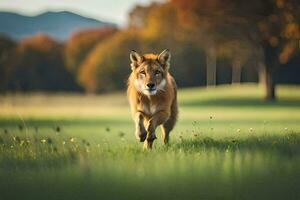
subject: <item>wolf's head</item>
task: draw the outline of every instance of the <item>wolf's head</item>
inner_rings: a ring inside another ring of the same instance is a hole
[[[141,92],[146,95],[155,95],[159,91],[164,91],[166,83],[166,78],[170,64],[171,54],[167,49],[159,54],[148,54],[140,55],[135,51],[131,51],[130,56],[132,73],[135,78],[134,84],[137,90]]]

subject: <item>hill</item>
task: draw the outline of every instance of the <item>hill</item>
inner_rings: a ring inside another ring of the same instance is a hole
[[[18,39],[41,32],[45,33],[56,39],[61,40],[65,40],[71,33],[79,30],[85,28],[90,28],[106,26],[115,26],[115,24],[107,22],[97,20],[90,18],[85,17],[71,12],[65,11],[61,11],[59,12],[47,12],[34,16],[26,16],[14,13],[8,12],[0,12],[0,33],[6,34],[15,39]]]

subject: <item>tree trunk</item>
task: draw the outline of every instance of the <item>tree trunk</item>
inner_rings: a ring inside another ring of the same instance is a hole
[[[258,82],[259,80],[259,85],[263,85],[262,86],[266,84],[266,68],[265,64],[261,61],[259,61],[258,64],[258,72],[259,78]]]
[[[272,69],[270,69],[266,68],[266,72],[265,75],[266,75],[265,79],[265,83],[266,93],[265,100],[270,101],[274,101],[275,99],[275,90],[274,73]]]
[[[278,48],[276,47],[271,46],[269,43],[266,43],[264,47],[265,59],[265,85],[266,93],[265,100],[270,101],[274,101],[276,97],[275,88],[275,82],[274,77],[275,71],[279,66],[279,62],[278,58],[279,58]]]
[[[241,62],[239,60],[235,60],[233,63],[232,68],[232,83],[239,84],[240,84],[241,80],[241,70],[242,72],[241,66]]]
[[[206,54],[207,70],[207,86],[215,86],[216,84],[216,63],[217,61],[215,48],[216,47],[212,46],[207,50]]]

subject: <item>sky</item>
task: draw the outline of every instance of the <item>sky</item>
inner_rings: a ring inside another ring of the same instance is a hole
[[[126,26],[127,20],[127,14],[136,4],[147,5],[154,1],[161,1],[159,0],[0,0],[0,11],[9,11],[31,16],[39,14],[46,11],[69,11],[74,12],[80,14],[84,16],[115,23],[121,26]]]

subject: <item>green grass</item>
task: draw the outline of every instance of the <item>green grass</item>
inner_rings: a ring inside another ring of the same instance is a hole
[[[86,96],[74,94],[54,94],[6,95],[0,97],[0,199],[146,199],[300,199],[300,86],[280,86],[277,91],[278,101],[270,103],[263,101],[263,89],[255,85],[244,85],[240,86],[225,86],[205,89],[195,88],[179,90],[180,113],[178,123],[171,136],[171,145],[164,146],[159,136],[152,151],[142,151],[142,145],[134,138],[134,127],[125,95],[121,93],[96,96]],[[160,136],[159,129],[156,134]]]

